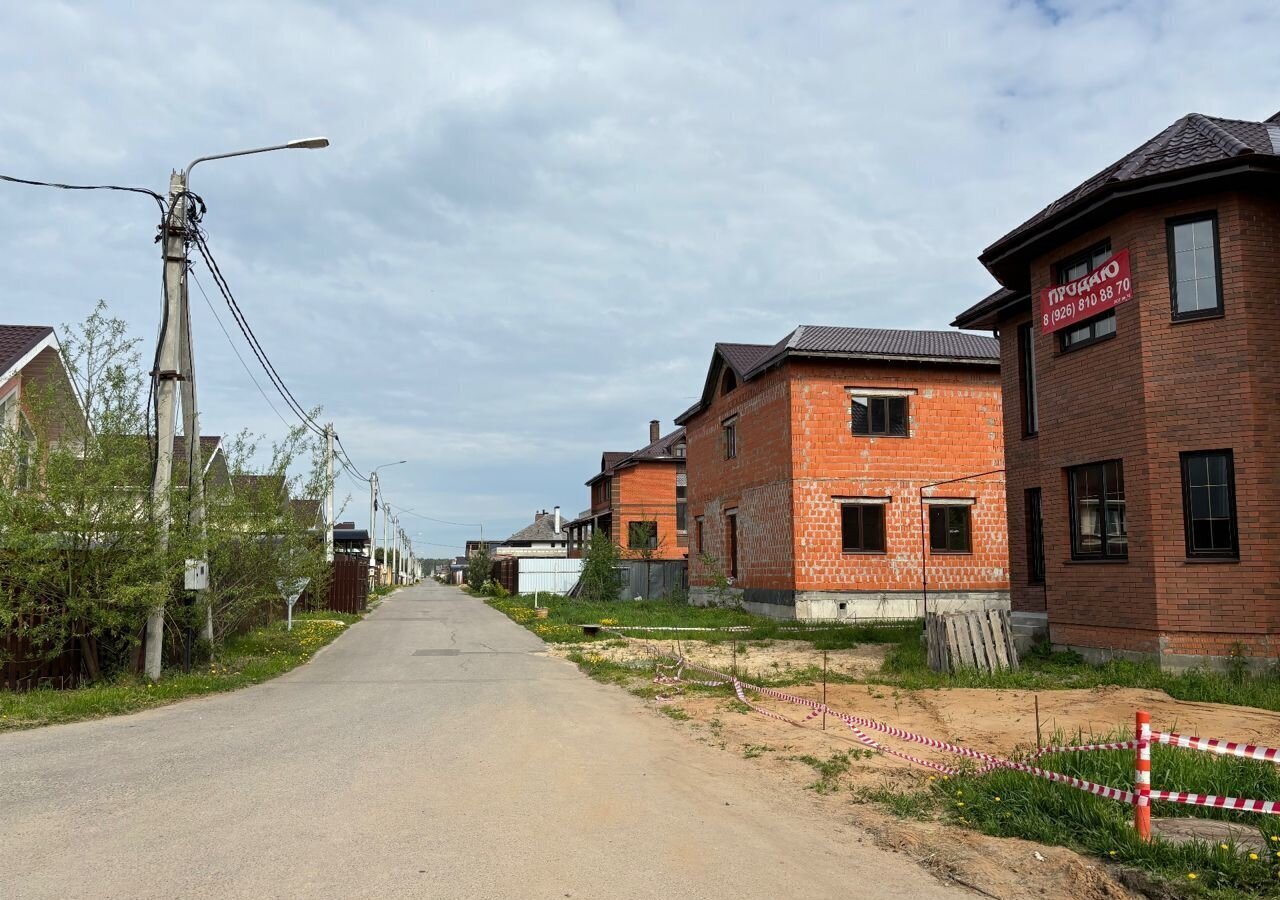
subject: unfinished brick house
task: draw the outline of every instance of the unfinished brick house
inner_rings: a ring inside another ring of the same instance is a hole
[[[782,618],[820,619],[917,617],[928,609],[1008,608],[1008,586],[998,345],[993,339],[960,333],[801,326],[775,345],[716,344],[700,401],[676,419],[686,430],[692,539],[690,551],[690,591],[695,602],[710,599],[717,574],[726,575],[747,609]]]
[[[996,331],[1001,345],[1013,607],[1023,620],[1039,620],[1054,643],[1092,655],[1154,658],[1173,670],[1242,654],[1261,665],[1274,661],[1280,648],[1280,315],[1280,113],[1263,123],[1191,115],[1184,117],[996,241],[979,258],[1003,287],[956,318],[956,327]]]
[[[568,525],[571,557],[581,557],[594,532],[603,531],[630,556],[642,555],[652,560],[681,560],[687,557],[688,545],[686,504],[685,429],[679,428],[662,437],[658,419],[649,423],[649,444],[633,452],[606,452],[602,454],[600,471],[585,483],[591,488],[591,507]]]

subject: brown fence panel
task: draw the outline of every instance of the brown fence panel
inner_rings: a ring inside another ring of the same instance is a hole
[[[362,612],[367,608],[368,586],[368,574],[367,565],[363,558],[345,557],[340,555],[335,557],[332,566],[328,589],[328,601],[325,608],[336,611],[354,614]]]
[[[22,617],[15,629],[0,635],[0,687],[6,690],[22,691],[42,687],[65,689],[79,686],[83,680],[83,666],[78,647],[69,641],[56,656],[41,658],[29,639],[21,633],[26,628],[43,624],[40,616]]]
[[[518,588],[519,570],[519,558],[505,557],[494,560],[491,573],[491,579],[502,586],[509,594],[515,594]]]

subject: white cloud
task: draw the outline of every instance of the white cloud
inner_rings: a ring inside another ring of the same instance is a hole
[[[1272,3],[1161,2],[836,4],[786,2],[667,4],[228,3],[188,8],[175,20],[166,5],[27,4],[0,11],[0,72],[8,89],[0,124],[4,171],[31,177],[166,186],[168,170],[198,155],[321,132],[333,138],[332,149],[208,164],[192,181],[211,206],[206,222],[224,271],[272,358],[304,403],[323,403],[362,466],[410,456],[395,476],[404,501],[464,522],[482,514],[494,534],[521,526],[537,507],[580,508],[600,451],[641,445],[649,417],[669,422],[698,392],[714,340],[773,342],[798,322],[940,328],[991,285],[973,257],[1004,231],[1189,110],[1253,118],[1271,114],[1280,59],[1272,52],[1280,14]],[[74,321],[100,296],[150,339],[160,310],[154,210],[142,197],[58,194],[8,187],[0,191],[0,263],[5,321]],[[279,428],[197,298],[195,310],[204,421],[211,432]],[[460,541],[459,531],[423,523],[430,541]]]

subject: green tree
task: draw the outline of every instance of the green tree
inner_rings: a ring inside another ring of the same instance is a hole
[[[465,579],[468,585],[474,590],[481,590],[485,584],[491,577],[493,561],[487,549],[479,549],[468,558]]]
[[[604,530],[596,530],[592,535],[584,560],[584,564],[580,581],[580,594],[583,599],[595,602],[613,601],[618,599],[619,581],[617,566],[622,557],[621,550]]]

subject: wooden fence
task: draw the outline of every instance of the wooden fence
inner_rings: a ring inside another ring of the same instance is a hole
[[[84,678],[83,664],[77,643],[68,641],[59,654],[49,658],[42,658],[25,632],[44,623],[40,617],[28,616],[19,621],[16,628],[6,631],[0,638],[0,689],[20,691],[43,687],[66,689],[79,686]]]
[[[368,565],[364,557],[350,557],[338,554],[332,564],[326,593],[319,597],[309,589],[299,601],[301,608],[309,610],[329,610],[357,615],[366,610],[369,590]]]

